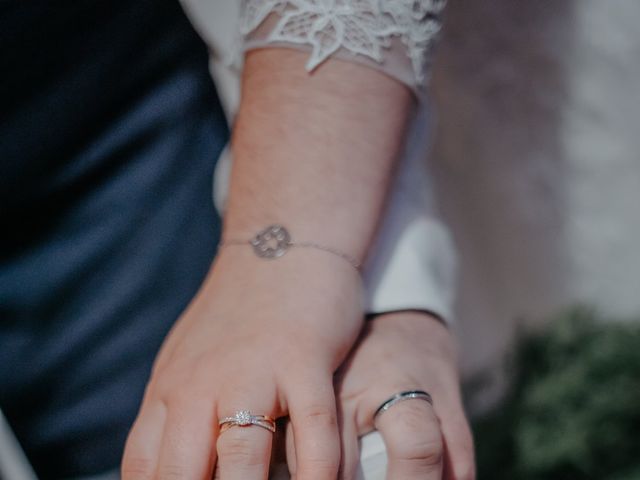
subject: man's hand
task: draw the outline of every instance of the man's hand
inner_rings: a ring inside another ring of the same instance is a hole
[[[340,370],[336,380],[343,450],[342,479],[353,479],[359,462],[358,437],[378,428],[384,439],[388,456],[388,469],[387,478],[409,480],[473,480],[475,476],[473,441],[461,402],[455,350],[452,335],[441,322],[427,314],[406,312],[381,315],[367,323],[358,344]],[[400,402],[378,416],[375,426],[373,416],[379,406],[394,394],[409,390],[424,390],[433,397],[433,405],[417,399]],[[294,444],[290,443],[289,453],[295,470]]]

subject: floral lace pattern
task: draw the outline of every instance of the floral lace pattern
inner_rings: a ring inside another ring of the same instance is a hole
[[[255,30],[272,13],[277,13],[280,19],[265,39],[267,43],[280,42],[302,44],[312,46],[312,52],[306,66],[307,70],[312,70],[341,48],[355,54],[363,55],[379,63],[383,63],[385,51],[391,47],[393,38],[399,38],[404,46],[411,63],[417,85],[424,81],[426,69],[430,59],[431,47],[441,27],[440,14],[447,0],[243,0],[240,28],[240,33],[246,35]]]

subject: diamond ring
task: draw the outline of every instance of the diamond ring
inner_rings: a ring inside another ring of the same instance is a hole
[[[244,427],[255,425],[266,429],[273,433],[276,431],[276,425],[275,421],[272,417],[264,415],[253,415],[249,410],[241,410],[236,412],[233,416],[223,418],[219,421],[220,433],[224,432],[230,428],[235,426]]]

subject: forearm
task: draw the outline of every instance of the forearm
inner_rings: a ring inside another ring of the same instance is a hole
[[[382,209],[393,166],[403,142],[403,134],[413,97],[407,87],[381,73],[357,64],[330,59],[310,76],[304,69],[307,54],[289,49],[268,48],[254,51],[247,55],[243,78],[242,99],[232,142],[234,162],[223,235],[228,238],[250,234],[270,223],[283,223],[299,240],[318,240],[362,260],[369,245]]]

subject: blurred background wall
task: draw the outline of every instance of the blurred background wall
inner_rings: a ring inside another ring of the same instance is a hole
[[[518,326],[536,324],[568,306],[586,302],[615,317],[629,318],[640,311],[640,3],[636,0],[498,0],[484,1],[450,0],[432,84],[433,95],[439,118],[434,147],[430,157],[445,217],[453,231],[462,258],[458,321],[465,375],[480,386],[472,404],[478,411],[493,403],[504,389],[505,354],[509,352]]]

